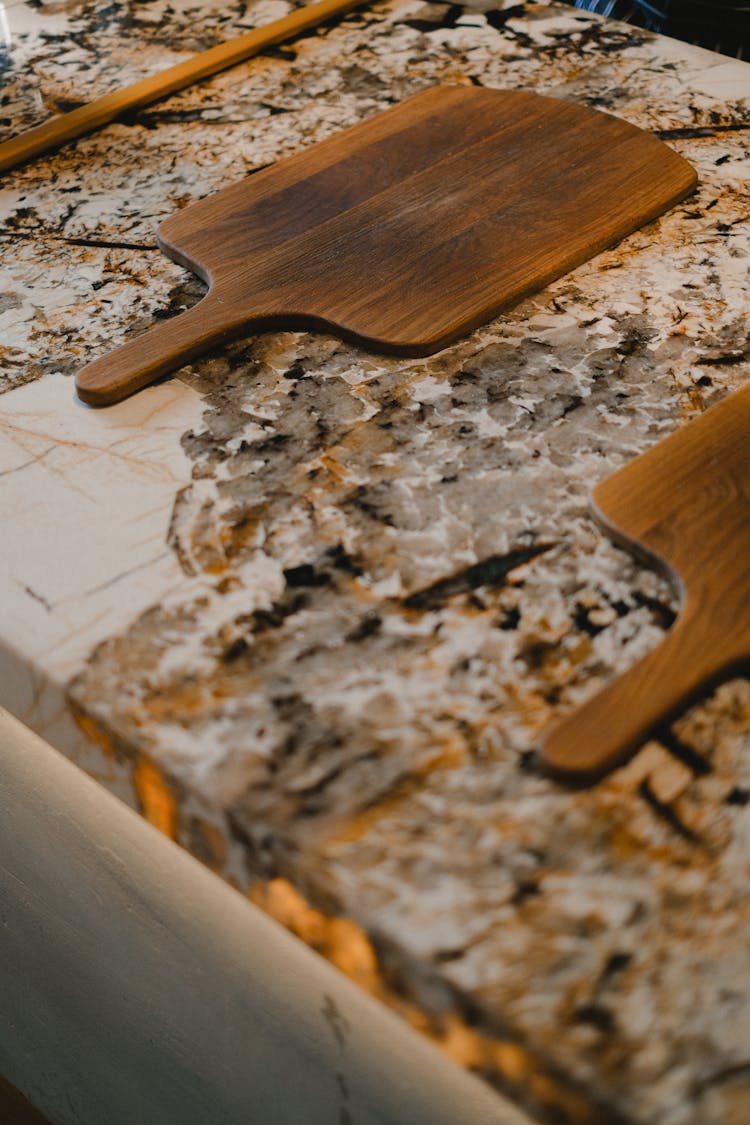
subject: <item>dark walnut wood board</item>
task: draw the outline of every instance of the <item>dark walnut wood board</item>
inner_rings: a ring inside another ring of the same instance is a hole
[[[750,667],[750,391],[749,387],[730,396],[601,483],[592,494],[596,516],[613,539],[668,575],[680,593],[681,609],[673,627],[656,649],[551,729],[541,748],[542,759],[556,773],[583,780],[593,779],[623,763],[651,735],[713,685]]]
[[[332,332],[376,351],[415,356],[433,353],[640,227],[689,194],[697,184],[694,169],[662,142],[626,122],[584,106],[523,92],[437,86],[181,211],[162,224],[157,237],[164,252],[208,282],[209,292],[197,306],[86,366],[76,380],[79,397],[94,406],[114,403],[238,334],[298,327]]]

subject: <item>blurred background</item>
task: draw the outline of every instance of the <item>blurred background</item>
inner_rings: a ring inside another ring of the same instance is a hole
[[[576,7],[631,22],[639,26],[684,40],[739,58],[750,59],[750,0],[661,0],[573,0]]]

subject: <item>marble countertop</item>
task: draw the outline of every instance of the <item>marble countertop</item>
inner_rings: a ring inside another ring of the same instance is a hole
[[[747,1122],[750,1112],[750,682],[727,682],[605,781],[575,792],[539,774],[532,751],[544,726],[654,646],[675,617],[675,593],[600,535],[588,512],[590,486],[748,380],[750,65],[562,6],[492,2],[467,6],[395,0],[365,8],[3,176],[0,182],[0,702],[456,1057],[547,1121],[696,1125]],[[697,167],[701,186],[684,204],[467,338],[427,360],[383,359],[327,336],[286,332],[238,341],[119,406],[96,412],[75,401],[72,375],[89,359],[198,301],[205,287],[157,251],[154,225],[178,208],[438,81],[520,88],[587,103],[656,132]],[[7,135],[290,10],[285,0],[247,5],[69,2],[10,5],[0,127]]]

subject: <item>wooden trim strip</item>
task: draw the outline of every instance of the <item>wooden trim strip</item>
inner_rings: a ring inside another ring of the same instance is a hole
[[[38,1112],[19,1090],[4,1078],[0,1076],[0,1120],[15,1125],[50,1125],[49,1120]]]
[[[70,112],[55,117],[0,144],[0,172],[6,171],[111,122],[122,113],[140,108],[245,60],[277,44],[364,4],[365,0],[317,0],[311,4],[295,10],[286,16],[229,41],[217,45],[161,72],[99,98]]]

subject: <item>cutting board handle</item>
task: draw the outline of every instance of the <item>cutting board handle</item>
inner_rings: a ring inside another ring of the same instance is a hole
[[[216,342],[222,343],[243,332],[250,333],[252,329],[247,316],[239,312],[212,289],[202,300],[184,313],[162,322],[144,334],[131,339],[115,350],[85,366],[76,376],[76,387],[79,398],[88,405],[101,406],[117,402],[166,374],[202,355]]]
[[[554,725],[543,738],[540,750],[542,761],[556,775],[574,780],[590,781],[623,764],[631,754],[724,674],[733,662],[724,642],[728,632],[718,613],[714,616],[704,604],[699,613],[692,599],[682,611],[672,629],[654,650],[597,694]],[[717,628],[713,631],[705,626],[713,619]]]

